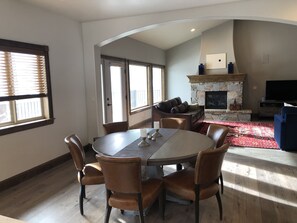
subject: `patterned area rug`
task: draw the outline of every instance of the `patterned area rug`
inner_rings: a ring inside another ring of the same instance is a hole
[[[230,130],[227,136],[226,141],[230,143],[231,146],[245,147],[262,148],[279,149],[278,145],[274,139],[274,128],[272,122],[236,122],[214,121],[206,121],[201,124],[201,128],[197,131],[203,134],[206,134],[209,124],[212,123],[218,124],[226,126],[230,128]]]

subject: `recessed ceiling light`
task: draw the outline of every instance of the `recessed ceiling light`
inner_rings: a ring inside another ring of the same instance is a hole
[[[193,32],[196,31],[196,30],[197,29],[193,28],[189,31]]]

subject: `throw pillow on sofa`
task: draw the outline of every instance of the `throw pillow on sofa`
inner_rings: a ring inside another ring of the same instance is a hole
[[[178,105],[182,103],[182,102],[180,97],[176,97],[175,100],[177,101]]]
[[[171,104],[171,106],[172,108],[179,105],[177,100],[176,99],[175,97],[174,99],[172,99],[170,100]]]
[[[171,109],[171,113],[184,113],[188,111],[189,110],[189,106],[187,101],[184,102],[180,104],[181,105],[176,106]]]
[[[170,112],[171,108],[172,108],[171,103],[170,101],[163,101],[165,102],[160,102],[158,105],[159,110],[163,111],[164,112],[168,112],[166,113]]]
[[[187,101],[183,102],[183,103],[179,105],[179,111],[180,113],[184,113],[188,111],[189,106]]]
[[[177,106],[173,106],[175,107],[172,107],[170,112],[173,113],[179,113],[179,110]]]

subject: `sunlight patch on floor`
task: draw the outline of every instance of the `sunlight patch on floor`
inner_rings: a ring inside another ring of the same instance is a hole
[[[222,168],[223,171],[238,175],[245,177],[249,179],[252,179],[256,181],[265,183],[290,190],[292,190],[292,188],[288,186],[283,185],[281,182],[285,180],[291,184],[289,185],[297,185],[297,178],[295,177],[290,176],[281,174],[271,171],[261,169],[242,164],[232,162],[225,160],[224,160]],[[267,175],[267,172],[272,173],[273,177],[273,178],[266,179],[266,181],[262,180],[266,178],[262,176],[260,180],[258,176],[260,175],[264,176]],[[297,186],[296,188],[296,193],[297,191]]]
[[[262,199],[270,200],[270,201],[286,205],[292,206],[297,208],[297,202],[291,201],[284,199],[271,195],[261,192],[257,191],[259,190],[255,190],[242,186],[244,185],[239,185],[232,183],[224,181],[224,187],[228,187],[233,189],[234,190],[254,196],[264,198]]]
[[[297,152],[288,152],[280,150],[274,149],[262,149],[258,148],[238,147],[230,147],[228,151],[229,154],[232,154],[239,155],[256,159],[261,160],[263,160],[279,164],[287,165],[297,167]]]

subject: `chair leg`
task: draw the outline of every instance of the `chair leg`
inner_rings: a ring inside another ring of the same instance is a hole
[[[163,188],[159,196],[159,207],[160,215],[164,221],[165,218],[164,214],[165,208],[165,198],[166,194],[164,189]]]
[[[85,185],[81,185],[79,199],[79,203],[80,211],[81,215],[84,215],[83,204],[83,199],[85,195]]]
[[[219,190],[216,194],[216,196],[219,208],[220,216],[220,220],[222,220],[222,210],[223,212],[222,208],[222,204],[220,195]]]
[[[199,223],[199,209],[200,193],[200,189],[199,185],[195,185],[195,223]]]
[[[220,179],[221,189],[221,194],[223,194],[224,189],[223,180],[223,176],[221,171],[220,175]]]
[[[112,207],[107,204],[106,206],[105,221],[103,222],[108,223],[109,221],[110,215]]]
[[[106,190],[106,207],[105,218],[104,222],[107,223],[109,222],[110,215],[112,208],[108,203],[109,199],[111,195],[111,191],[110,190]]]
[[[138,200],[139,214],[139,218],[141,223],[144,223],[143,207],[142,202],[142,197],[140,192],[138,195]]]
[[[85,185],[83,185],[83,198],[87,198],[86,197]]]

